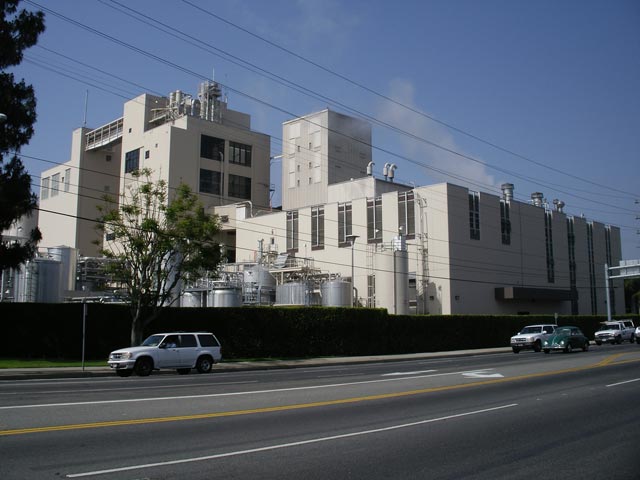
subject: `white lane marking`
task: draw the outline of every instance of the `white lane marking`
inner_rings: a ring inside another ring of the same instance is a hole
[[[458,371],[460,372],[441,373],[408,377],[391,378],[356,382],[298,387],[240,392],[217,393],[211,394],[158,397],[127,399],[58,403],[41,404],[0,406],[0,410],[4,410],[34,408],[57,407],[112,404],[158,401],[178,400],[222,397],[274,393],[331,388],[344,387],[367,384],[391,382],[434,377],[460,375],[470,371]]]
[[[485,370],[481,370],[479,371],[468,372],[461,374],[464,376],[468,378],[501,378],[505,377],[502,374],[498,373],[489,373]]]
[[[50,394],[57,394],[76,393],[80,392],[85,393],[113,392],[120,391],[151,390],[161,389],[176,388],[176,385],[157,385],[155,386],[127,387],[119,388],[106,388],[94,389],[72,390],[61,390],[45,391],[31,392],[27,391],[15,392],[0,392],[0,396],[31,395],[35,393],[39,395]],[[254,384],[259,382],[256,380],[254,381],[231,382],[217,383],[207,383],[193,384],[179,385],[179,387],[193,387],[216,386],[241,385],[246,384]]]
[[[636,379],[625,381],[612,384],[606,385],[606,387],[612,387],[630,383],[640,381],[640,378]]]
[[[381,376],[395,376],[410,375],[414,375],[426,373],[430,373],[438,370],[421,370],[423,371],[403,372],[396,372],[384,374]]]
[[[204,461],[281,449],[301,446],[311,444],[367,435],[413,427],[426,424],[497,411],[518,406],[516,403],[436,418],[409,423],[380,428],[325,437],[321,437],[303,441],[280,444],[257,448],[191,458],[146,464],[134,465],[125,467],[72,474],[67,474],[66,478],[76,478],[141,469],[159,467]]]

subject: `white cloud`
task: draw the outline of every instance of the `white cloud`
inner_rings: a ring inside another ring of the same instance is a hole
[[[431,181],[436,182],[447,181],[455,184],[462,185],[474,190],[491,188],[497,186],[496,181],[484,165],[447,151],[445,149],[475,158],[480,159],[463,151],[447,128],[435,122],[400,105],[405,105],[419,111],[426,111],[415,103],[415,87],[410,81],[396,78],[391,81],[389,97],[398,102],[383,101],[378,108],[378,116],[386,122],[405,132],[443,147],[439,148],[405,135],[398,134],[397,151],[401,155],[428,166],[423,168],[411,164],[410,168],[417,170]],[[448,172],[439,174],[438,170]]]

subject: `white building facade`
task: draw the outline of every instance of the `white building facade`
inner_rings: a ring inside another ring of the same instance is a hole
[[[43,234],[42,247],[65,245],[78,249],[81,256],[91,257],[97,255],[100,247],[93,243],[100,238],[93,221],[98,215],[97,205],[102,204],[105,193],[116,199],[132,179],[131,171],[150,167],[155,178],[167,181],[170,195],[181,183],[185,183],[198,193],[206,209],[237,202],[249,202],[262,207],[268,206],[270,190],[269,175],[270,137],[251,130],[250,115],[228,109],[217,84],[209,82],[201,85],[197,98],[178,91],[172,92],[167,98],[144,94],[125,103],[122,117],[99,128],[91,130],[84,128],[74,131],[70,161],[42,172],[39,226]]]
[[[67,246],[78,250],[81,257],[93,257],[100,251],[93,242],[99,238],[94,222],[104,193],[117,197],[132,179],[131,171],[148,167],[173,190],[183,181],[199,194],[206,208],[218,214],[221,222],[221,242],[235,265],[263,265],[281,284],[302,280],[311,294],[321,295],[323,283],[336,281],[348,286],[349,304],[387,309],[395,314],[606,314],[605,265],[617,265],[621,259],[620,230],[614,227],[564,214],[561,201],[548,206],[541,193],[534,193],[531,203],[514,200],[514,185],[504,184],[502,195],[474,191],[448,183],[417,187],[394,183],[394,164],[373,168],[370,124],[326,109],[283,123],[282,180],[282,209],[270,210],[270,138],[251,130],[249,115],[228,110],[215,83],[202,84],[197,98],[175,90],[167,98],[145,94],[124,104],[123,117],[95,130],[75,130],[70,161],[42,173],[39,227],[43,233],[42,247]],[[613,313],[624,313],[624,295],[621,280],[612,281],[611,305]]]

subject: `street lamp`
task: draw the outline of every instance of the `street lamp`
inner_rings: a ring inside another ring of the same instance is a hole
[[[351,246],[351,306],[353,307],[355,302],[354,289],[355,291],[354,280],[354,250],[355,240],[360,237],[357,235],[346,235],[346,240],[350,242]]]

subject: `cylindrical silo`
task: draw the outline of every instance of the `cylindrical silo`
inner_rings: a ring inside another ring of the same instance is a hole
[[[341,280],[331,280],[333,281],[328,281],[321,284],[322,306],[349,307],[351,299],[350,295],[351,283]]]

